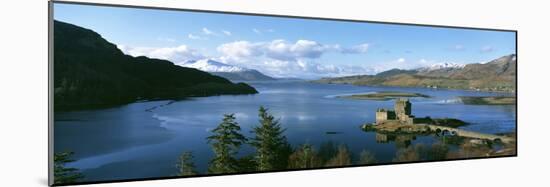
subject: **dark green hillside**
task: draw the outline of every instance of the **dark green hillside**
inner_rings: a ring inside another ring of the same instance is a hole
[[[192,96],[205,96],[225,94],[253,94],[257,92],[254,88],[244,83],[235,84],[221,77],[215,76],[208,73],[191,68],[180,67],[166,60],[152,59],[145,57],[134,57],[123,54],[115,45],[107,41],[94,31],[66,23],[54,21],[54,105],[56,110],[61,109],[84,108],[123,104],[143,99],[174,99]]]

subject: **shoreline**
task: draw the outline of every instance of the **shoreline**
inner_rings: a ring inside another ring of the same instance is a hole
[[[414,88],[430,90],[439,90],[446,91],[444,90],[457,91],[463,91],[487,93],[495,93],[508,94],[512,94],[515,96],[517,95],[517,91],[510,92],[508,91],[492,91],[484,90],[468,89],[448,88],[432,88],[428,87],[410,86],[401,86],[381,85],[362,85],[347,83],[331,83],[319,82],[317,81],[322,79],[317,79],[319,80],[311,80],[306,82],[317,84],[340,85],[349,85],[361,87],[366,87],[387,88]]]

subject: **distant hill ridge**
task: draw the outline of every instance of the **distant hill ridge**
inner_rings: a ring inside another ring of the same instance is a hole
[[[113,44],[107,41],[94,31],[70,24],[54,20],[54,104],[55,110],[62,109],[76,109],[123,104],[141,100],[164,99],[175,99],[193,96],[204,96],[226,94],[253,94],[258,92],[246,83],[234,83],[224,78],[195,69],[178,66],[166,60],[152,59],[145,57],[134,57],[124,54]]]
[[[368,85],[391,86],[414,87],[420,87],[443,88],[488,91],[516,92],[516,69],[517,65],[515,53],[498,58],[486,63],[479,63],[462,65],[456,64],[441,64],[434,66],[427,67],[410,70],[393,69],[379,73],[375,75],[364,75],[329,78],[325,78],[314,81],[319,83],[340,84]]]

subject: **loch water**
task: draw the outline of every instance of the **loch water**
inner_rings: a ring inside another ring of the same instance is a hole
[[[471,124],[460,128],[490,134],[514,132],[516,128],[516,105],[464,105],[456,96],[494,96],[507,94],[456,90],[421,88],[377,87],[312,83],[304,81],[269,81],[267,82],[250,82],[260,93],[252,95],[232,95],[200,97],[177,101],[156,101],[138,102],[110,108],[64,112],[54,112],[54,152],[69,151],[75,152],[74,158],[78,161],[68,164],[83,171],[87,181],[94,181],[174,176],[177,171],[175,166],[178,156],[184,151],[192,151],[195,164],[200,172],[206,172],[208,163],[213,153],[205,138],[211,135],[210,131],[220,123],[224,114],[233,113],[245,136],[252,138],[251,129],[258,124],[258,110],[260,106],[267,107],[286,129],[285,134],[289,142],[294,146],[307,143],[317,146],[329,141],[337,145],[346,144],[356,158],[362,150],[367,150],[374,154],[379,162],[390,162],[394,157],[398,148],[420,143],[429,144],[439,139],[433,136],[418,136],[401,141],[384,141],[385,136],[371,132],[365,132],[360,129],[361,124],[374,122],[376,108],[393,108],[394,101],[355,100],[337,97],[343,95],[384,91],[414,92],[432,96],[429,98],[411,98],[413,115],[420,117],[442,118],[446,117],[460,119]],[[251,153],[253,149],[245,145],[239,154],[244,155]]]

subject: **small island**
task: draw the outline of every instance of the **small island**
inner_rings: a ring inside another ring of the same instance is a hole
[[[367,124],[362,125],[362,129],[366,131],[373,131],[381,133],[417,134],[448,134],[472,139],[476,139],[490,141],[496,141],[506,143],[510,143],[515,142],[515,138],[504,136],[469,131],[456,128],[465,125],[467,125],[467,123],[458,119],[447,118],[437,119],[432,119],[429,117],[419,118],[412,115],[412,105],[408,99],[400,98],[395,101],[395,110],[379,109],[376,112],[376,119],[375,123]]]
[[[338,96],[338,98],[356,99],[365,100],[374,100],[383,101],[395,99],[404,97],[409,98],[416,97],[429,98],[430,96],[423,94],[418,93],[400,92],[396,92],[386,91],[384,92],[378,92],[372,93],[358,94],[342,96]]]
[[[516,97],[512,96],[460,96],[462,97],[458,97],[464,104],[471,105],[512,105],[516,104]]]

